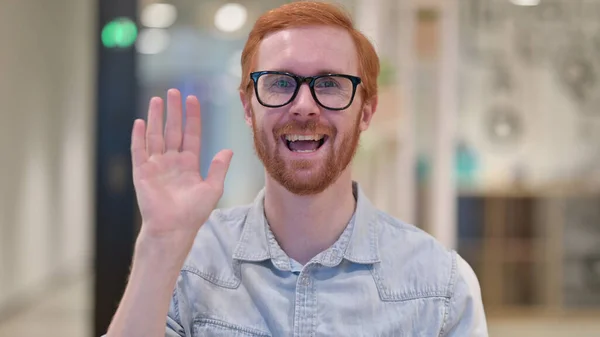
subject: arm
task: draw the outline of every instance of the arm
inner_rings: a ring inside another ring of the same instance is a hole
[[[142,219],[142,227],[136,242],[131,274],[124,295],[108,330],[107,337],[163,337],[167,326],[167,336],[181,336],[185,333],[174,319],[167,317],[172,296],[182,265],[193,244],[197,232],[206,221],[222,195],[225,177],[232,155],[231,151],[220,151],[213,160],[206,179],[201,178],[199,169],[200,161],[201,120],[199,101],[193,96],[186,99],[186,125],[182,128],[181,94],[176,90],[169,90],[167,104],[167,121],[163,132],[163,101],[159,98],[154,98],[150,101],[147,128],[143,120],[136,120],[133,127],[131,149],[134,186]]]
[[[444,324],[439,335],[441,337],[487,337],[488,335],[486,319],[481,296],[481,292],[478,280],[472,269],[464,259],[457,255],[457,266],[458,276],[455,283],[453,296],[449,299]]]
[[[175,298],[177,294],[175,290],[168,294],[166,290],[176,287],[171,275],[178,275],[180,271],[162,264],[163,260],[168,263],[174,259],[159,257],[154,260],[144,261],[142,253],[136,253],[144,250],[139,243],[136,247],[136,252],[134,259],[134,265],[125,294],[109,329],[112,336],[113,331],[123,331],[119,334],[128,335],[141,331],[135,330],[129,333],[128,329],[149,324],[154,325],[146,327],[149,332],[165,332],[159,336],[174,337],[185,337],[185,333],[179,313],[179,301]],[[154,318],[148,317],[146,310],[150,308],[165,308],[167,305],[169,312],[154,310],[149,313],[154,314]],[[155,266],[151,270],[153,275],[144,275],[144,271],[149,269],[143,265]],[[143,242],[142,237],[138,237],[138,243]],[[140,265],[144,268],[136,268]],[[108,334],[101,337],[109,337]]]
[[[164,242],[158,242],[141,234],[137,241],[131,275],[123,297],[109,328],[107,336],[165,336],[165,326],[172,326],[171,332],[167,330],[167,336],[184,336],[174,332],[180,329],[179,324],[167,316],[176,281],[185,257],[181,255],[182,247],[176,247]],[[178,256],[173,252],[180,252]]]

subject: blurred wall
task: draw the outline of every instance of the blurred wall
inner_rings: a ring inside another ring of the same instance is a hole
[[[0,319],[18,306],[23,305],[54,285],[64,282],[69,276],[80,272],[89,265],[92,250],[91,243],[92,182],[94,87],[94,55],[95,2],[91,0],[1,0],[0,7],[0,175]]]
[[[507,1],[491,1],[487,10],[495,16],[486,20],[482,8],[474,4],[462,3],[461,70],[461,104],[458,137],[466,142],[478,156],[481,165],[479,181],[487,187],[501,188],[514,182],[533,187],[561,184],[600,185],[600,171],[597,164],[600,158],[600,120],[598,112],[600,93],[598,81],[600,42],[600,4],[596,1],[542,1],[539,7],[514,6]]]

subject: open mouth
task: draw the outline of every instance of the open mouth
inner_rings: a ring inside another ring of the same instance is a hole
[[[317,134],[313,135],[299,135],[291,134],[282,136],[282,139],[290,151],[300,153],[309,153],[317,151],[328,139],[328,136],[324,135]]]

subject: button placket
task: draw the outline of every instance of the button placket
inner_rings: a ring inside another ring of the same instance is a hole
[[[313,331],[315,311],[316,309],[314,301],[314,289],[312,285],[311,273],[312,269],[309,265],[306,265],[300,273],[297,283],[296,294],[296,298],[294,326],[294,337],[301,337],[314,335],[314,331]]]

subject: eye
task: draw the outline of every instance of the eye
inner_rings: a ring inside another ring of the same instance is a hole
[[[316,85],[317,87],[322,88],[335,88],[339,87],[339,83],[335,80],[332,78],[327,78],[320,80]]]
[[[289,80],[285,79],[277,79],[273,84],[273,86],[280,88],[287,88],[291,86],[293,86],[292,85]]]
[[[265,77],[265,83],[269,88],[274,89],[292,89],[294,88],[296,84],[294,79],[288,76],[276,75],[277,76],[273,76]]]

